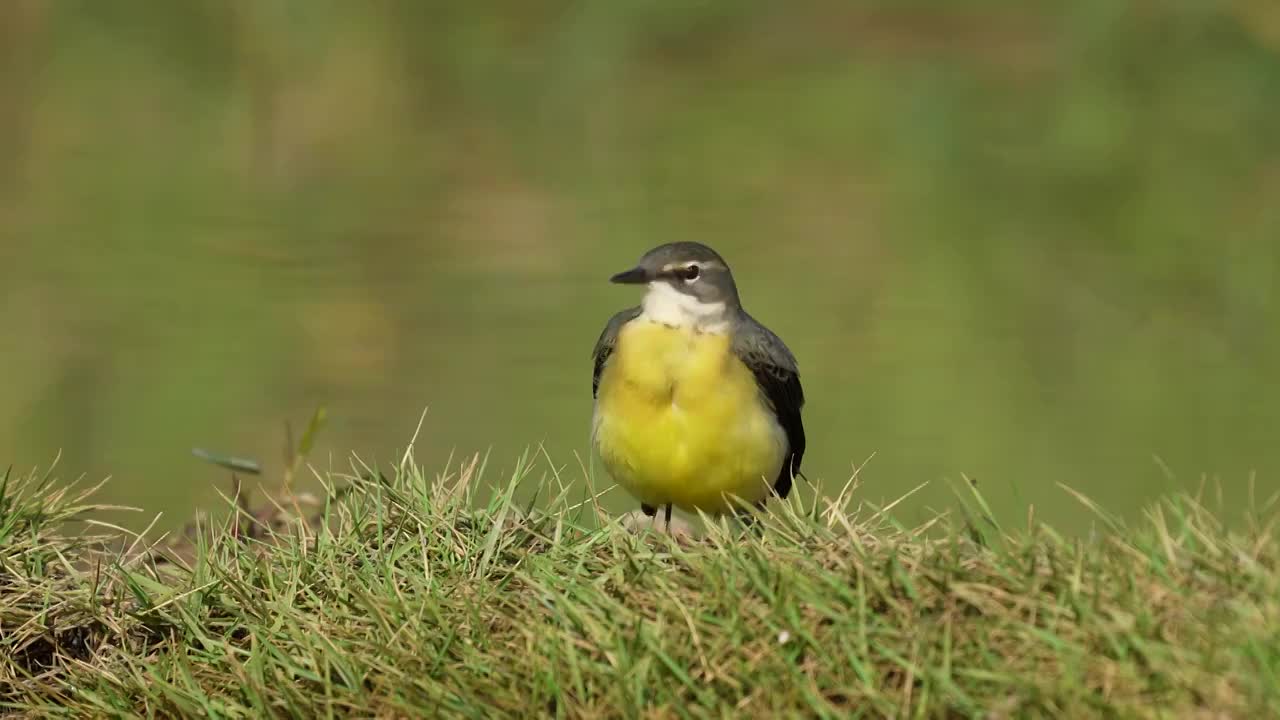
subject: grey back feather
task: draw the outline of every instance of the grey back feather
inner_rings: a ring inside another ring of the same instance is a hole
[[[762,396],[772,409],[787,438],[788,450],[774,487],[780,498],[786,498],[793,484],[793,476],[798,474],[806,446],[806,440],[801,414],[805,399],[794,356],[779,337],[744,311],[740,311],[740,320],[733,337],[733,351],[753,373]]]

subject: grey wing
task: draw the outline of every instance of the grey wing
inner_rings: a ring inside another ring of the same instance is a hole
[[[593,353],[592,397],[596,397],[602,373],[606,363],[613,350],[617,339],[618,333],[622,326],[639,316],[641,308],[637,306],[618,312],[609,320],[597,341]]]
[[[734,352],[752,371],[762,394],[774,411],[787,439],[788,447],[783,466],[775,483],[775,490],[781,498],[786,498],[791,489],[794,476],[799,473],[806,443],[801,413],[805,400],[795,358],[777,335],[746,315],[747,327],[734,334]]]

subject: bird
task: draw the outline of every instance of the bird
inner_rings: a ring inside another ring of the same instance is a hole
[[[801,411],[806,402],[796,359],[784,341],[745,311],[730,267],[716,250],[698,242],[682,241],[660,245],[644,254],[634,268],[610,276],[610,283],[647,286],[640,304],[615,313],[607,322],[593,349],[591,442],[609,476],[639,501],[642,514],[653,519],[661,507],[669,530],[673,507],[714,516],[739,513],[744,503],[761,509],[770,496],[786,499],[799,472],[806,445]]]

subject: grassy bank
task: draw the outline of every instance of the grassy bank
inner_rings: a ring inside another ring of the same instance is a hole
[[[581,717],[724,717],[733,715],[1255,717],[1280,714],[1280,584],[1277,580],[1276,498],[1258,498],[1244,520],[1233,514],[1231,531],[1206,498],[1171,497],[1150,508],[1140,523],[1127,528],[1100,513],[1093,538],[1068,539],[1029,519],[1016,531],[982,518],[980,496],[958,492],[955,511],[921,528],[900,528],[888,512],[859,505],[856,487],[816,505],[780,505],[750,533],[718,526],[693,539],[626,530],[550,478],[534,510],[507,502],[517,484],[541,482],[528,464],[500,482],[494,501],[476,510],[474,494],[489,491],[481,463],[435,475],[410,466],[383,478],[333,477],[333,496],[311,509],[249,514],[204,528],[186,547],[70,534],[66,524],[89,508],[93,496],[36,476],[8,476],[0,501],[0,704],[21,714],[91,716],[323,717],[333,715],[492,717],[494,712]]]

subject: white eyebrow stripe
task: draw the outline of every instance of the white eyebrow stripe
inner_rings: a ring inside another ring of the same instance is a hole
[[[662,267],[661,272],[668,272],[675,269],[681,269],[696,265],[706,269],[726,269],[725,264],[715,261],[701,261],[693,260],[680,263],[670,263]]]

